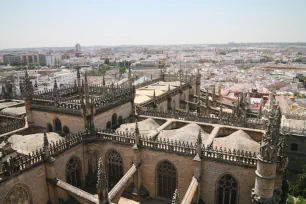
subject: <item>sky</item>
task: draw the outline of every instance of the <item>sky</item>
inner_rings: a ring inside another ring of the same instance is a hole
[[[56,47],[71,47],[78,43],[82,46],[90,46],[99,45],[103,46],[116,45],[189,44],[225,43],[232,42],[306,42],[306,0],[10,0],[1,2],[0,23],[0,49],[9,48]]]

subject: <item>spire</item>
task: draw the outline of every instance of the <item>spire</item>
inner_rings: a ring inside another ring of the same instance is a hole
[[[138,126],[138,122],[136,118],[135,123],[135,143],[133,147],[133,149],[138,149],[138,147],[140,144],[140,134]]]
[[[170,84],[169,82],[168,87],[168,92],[170,92],[171,91]]]
[[[25,86],[24,95],[26,99],[31,99],[34,93],[32,82],[30,81],[27,70],[26,69],[24,83]]]
[[[55,78],[54,84],[54,88],[53,86],[54,91],[58,89],[58,87],[56,79]]]
[[[197,144],[196,153],[197,153],[193,160],[197,161],[201,161],[202,153],[202,140],[201,129],[199,129],[199,131],[197,139]]]
[[[46,130],[44,128],[44,136],[43,149],[45,156],[44,154],[45,158],[43,159],[47,160],[50,160],[51,156],[50,154],[49,143],[47,136]]]
[[[87,107],[89,104],[89,90],[87,78],[87,73],[86,71],[84,76],[85,80],[84,88],[85,96],[85,101]]]
[[[78,63],[76,68],[77,70],[77,85],[80,86],[81,84],[81,80],[80,69],[78,65]]]
[[[153,94],[153,98],[155,101],[156,97],[155,88]]]
[[[223,105],[221,103],[219,115],[219,119],[222,120],[223,114]]]
[[[177,189],[175,189],[172,200],[171,204],[180,204],[180,199],[179,194]]]
[[[49,146],[49,144],[47,136],[46,129],[44,129],[44,147]]]
[[[98,175],[96,189],[97,187],[97,192],[99,200],[99,204],[107,204],[111,202],[109,202],[108,193],[108,185],[106,175],[106,173],[104,169],[102,158],[100,156],[98,163]]]

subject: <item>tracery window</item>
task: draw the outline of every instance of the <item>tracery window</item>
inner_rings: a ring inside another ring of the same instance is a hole
[[[69,134],[70,132],[69,128],[66,126],[63,127],[63,131],[65,134]]]
[[[157,196],[163,197],[166,198],[171,199],[175,190],[177,187],[177,175],[175,167],[169,162],[168,161],[164,161],[158,165],[157,172]]]
[[[16,186],[12,188],[6,197],[4,204],[31,204],[31,201],[30,196],[28,191],[24,186],[20,185],[16,185]]]
[[[67,183],[68,183],[76,187],[80,188],[81,186],[81,168],[80,164],[77,159],[73,157],[74,158],[71,158],[67,164],[66,173],[66,179]]]
[[[61,132],[62,130],[62,126],[61,122],[59,118],[55,118],[54,121],[54,125],[55,129],[54,127],[55,132]]]
[[[109,120],[106,125],[106,129],[111,129],[111,122]]]
[[[112,150],[108,155],[107,161],[108,171],[108,175],[109,189],[112,189],[118,182],[123,176],[123,163],[120,155],[114,150]]]
[[[115,112],[112,116],[112,125],[113,127],[117,125],[117,115]]]
[[[53,132],[53,128],[51,124],[49,123],[47,123],[47,132]]]
[[[237,199],[238,185],[236,180],[230,175],[226,174],[227,175],[222,176],[218,183],[217,196],[218,202],[216,203],[221,204],[235,204],[237,203]]]

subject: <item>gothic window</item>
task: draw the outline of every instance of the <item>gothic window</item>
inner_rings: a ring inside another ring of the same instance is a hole
[[[230,175],[226,174],[227,175],[222,176],[218,183],[217,192],[217,196],[218,201],[217,204],[235,204],[237,203],[237,199],[238,185],[236,180]]]
[[[298,144],[296,143],[292,143],[290,146],[291,151],[297,151],[298,149]]]
[[[53,132],[53,128],[51,124],[49,123],[47,123],[47,132]]]
[[[69,128],[66,126],[63,127],[63,131],[65,134],[69,134],[70,132]]]
[[[57,118],[55,118],[54,121],[54,125],[55,129],[54,127],[55,132],[61,132],[62,130],[62,126],[61,121]]]
[[[117,124],[117,115],[115,112],[112,116],[112,126],[116,126]]]
[[[112,189],[118,182],[123,176],[123,163],[120,155],[114,150],[112,150],[108,155],[107,159],[108,175],[109,189]]]
[[[31,201],[30,196],[28,191],[25,186],[19,185],[17,185],[11,189],[7,195],[5,200],[4,203],[5,204],[31,204]]]
[[[66,171],[66,179],[67,183],[68,183],[76,187],[80,188],[81,186],[81,181],[80,183],[81,177],[81,168],[80,164],[77,159],[77,158],[72,157],[67,164]]]
[[[165,162],[160,163],[157,168],[157,196],[166,198],[171,199],[173,195],[173,193],[177,187],[177,175],[175,167],[169,162],[167,161],[163,161]]]
[[[111,122],[109,120],[106,125],[106,129],[111,129]]]
[[[118,121],[118,122],[120,126],[123,122],[123,120],[122,116],[119,116]]]

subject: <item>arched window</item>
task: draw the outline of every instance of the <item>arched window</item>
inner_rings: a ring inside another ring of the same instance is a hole
[[[60,120],[58,119],[60,118],[55,118],[54,121],[54,125],[55,129],[54,127],[55,132],[61,132],[62,130],[62,125]]]
[[[47,123],[46,128],[47,128],[47,132],[53,132],[53,128],[51,124],[49,123]]]
[[[109,120],[106,124],[106,129],[111,129],[111,122]]]
[[[298,151],[298,144],[296,143],[292,143],[290,146],[290,150],[293,151]]]
[[[112,125],[113,127],[117,125],[117,115],[115,112],[112,116]]]
[[[81,180],[80,182],[81,174],[81,168],[80,163],[77,158],[73,157],[72,157],[67,164],[66,171],[66,179],[67,183],[68,183],[76,187],[80,188],[81,186]]]
[[[66,126],[63,127],[63,131],[65,134],[69,134],[70,132],[69,128]]]
[[[18,184],[12,188],[7,195],[5,199],[4,204],[17,204],[15,203],[22,204],[32,204],[30,194],[27,188],[23,185],[20,185]]]
[[[220,180],[218,181],[217,194],[217,204],[237,204],[238,186],[237,182],[231,175],[227,174],[223,176],[222,176]]]
[[[123,120],[122,116],[119,116],[118,119],[118,123],[120,126],[123,122]]]
[[[171,199],[173,195],[173,193],[177,187],[177,175],[175,167],[169,162],[167,161],[163,161],[165,162],[160,163],[157,168],[157,196],[166,198]]]
[[[111,150],[107,157],[106,162],[107,160],[108,175],[109,189],[112,189],[118,182],[123,176],[123,164],[121,156],[115,150]]]

